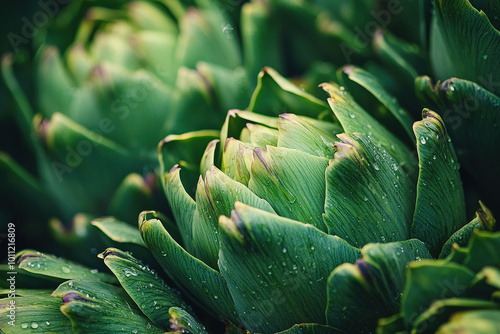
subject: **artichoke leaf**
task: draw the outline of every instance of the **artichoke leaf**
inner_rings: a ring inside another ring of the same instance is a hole
[[[34,122],[40,122],[37,130],[45,141],[48,153],[46,159],[42,160],[41,171],[46,183],[46,188],[51,190],[52,196],[57,199],[62,211],[70,217],[76,212],[98,212],[97,205],[101,202],[107,202],[112,195],[112,191],[117,188],[122,179],[132,170],[137,170],[142,163],[131,158],[131,154],[126,148],[107,138],[100,133],[91,131],[59,113],[54,113],[48,122],[43,122],[37,117]],[[98,175],[100,182],[94,182]]]
[[[196,194],[196,209],[193,218],[192,226],[193,238],[193,251],[192,255],[198,258],[213,268],[217,269],[217,264],[219,252],[219,227],[218,220],[221,215],[230,215],[236,201],[239,201],[257,208],[273,213],[275,212],[270,204],[265,200],[260,198],[244,185],[238,182],[233,180],[213,165],[206,173],[204,180],[200,177]]]
[[[470,0],[439,0],[434,2],[434,13],[431,25],[431,31],[429,51],[430,62],[436,78],[440,80],[445,80],[451,77],[458,77],[468,80],[485,83],[492,82],[497,84],[500,80],[500,32],[493,26],[485,13],[474,8]],[[464,41],[471,41],[465,45]]]
[[[333,158],[333,144],[337,139],[336,134],[341,133],[342,128],[333,123],[311,119],[306,117],[301,117],[294,114],[283,114],[279,117],[283,120],[278,123],[279,134],[278,135],[277,146],[299,150],[313,155],[330,159]]]
[[[460,297],[464,295],[468,286],[474,278],[474,273],[466,267],[462,265],[441,260],[423,260],[419,262],[413,262],[409,264],[409,269],[405,288],[401,302],[401,311],[404,317],[405,326],[412,326],[418,318],[435,300]]]
[[[216,151],[218,148],[217,144],[219,143],[219,139],[215,139],[208,143],[208,144],[202,157],[200,164],[200,173],[201,175],[205,175],[208,169],[209,170],[216,163],[215,159],[218,155],[217,156]]]
[[[317,118],[329,108],[323,101],[304,91],[282,76],[272,68],[266,67],[259,73],[257,86],[253,94],[249,105],[247,109],[253,112],[276,117],[281,114],[286,113],[291,113],[306,116],[313,118]]]
[[[445,258],[450,254],[452,247],[466,247],[470,240],[473,234],[474,230],[478,229],[481,230],[492,231],[494,226],[496,222],[490,210],[480,201],[480,209],[476,210],[476,215],[474,219],[457,231],[449,238],[443,247],[439,256],[439,258]]]
[[[135,222],[139,214],[144,208],[149,206],[153,199],[153,193],[152,195],[155,179],[155,175],[151,173],[147,174],[144,178],[140,175],[136,173],[131,173],[126,176],[115,192],[109,204],[107,212],[112,216],[124,221]]]
[[[390,95],[377,78],[369,72],[361,68],[352,65],[348,65],[339,70],[339,75],[343,85],[349,89],[354,96],[356,91],[352,88],[361,88],[365,91],[361,91],[357,94],[356,99],[360,103],[367,101],[373,102],[375,98],[376,103],[386,110],[381,116],[385,118],[384,125],[391,121],[390,115],[405,132],[413,143],[415,137],[412,130],[413,119],[409,114],[398,102],[394,97]],[[376,108],[372,105],[370,109],[365,103],[364,109],[368,111],[372,108]],[[413,82],[415,78],[411,81]]]
[[[180,234],[187,251],[191,254],[194,250],[193,243],[193,219],[196,209],[196,203],[190,195],[186,191],[181,180],[180,175],[181,168],[177,165],[176,165],[165,175],[164,188],[167,200],[170,206]]]
[[[171,307],[176,307],[187,308],[187,306],[180,296],[178,292],[171,288],[151,269],[130,255],[116,248],[108,248],[98,256],[103,259],[105,264],[113,273],[117,278],[123,288],[134,301],[142,312],[157,326],[165,328],[170,328],[168,312]]]
[[[169,309],[170,319],[170,325],[171,329],[177,333],[205,334],[208,334],[204,326],[200,324],[198,320],[185,310],[181,308],[177,307],[172,307]]]
[[[467,333],[483,334],[498,333],[498,328],[500,328],[500,310],[476,310],[470,311],[458,312],[452,315],[449,321],[438,328],[435,334],[448,334],[460,332]]]
[[[127,223],[118,220],[112,217],[103,217],[92,221],[91,224],[95,226],[100,230],[107,236],[112,240],[121,243],[130,243],[145,247],[145,245],[141,237],[139,230],[135,227]]]
[[[456,78],[451,78],[441,83],[439,82],[434,85],[429,77],[424,76],[417,79],[416,84],[416,93],[423,102],[435,105],[445,123],[449,134],[453,141],[458,157],[467,173],[476,183],[482,192],[482,199],[488,206],[493,207],[497,204],[500,197],[500,183],[496,176],[500,174],[500,136],[497,128],[500,124],[500,96],[499,92],[494,93],[476,83]]]
[[[184,182],[188,194],[194,194],[195,192],[199,174],[201,161],[200,160],[208,143],[213,140],[219,138],[219,131],[213,130],[200,130],[185,133],[180,135],[169,135],[160,142],[158,146],[158,157],[160,164],[162,179],[167,200],[169,197],[169,191],[167,185],[167,180],[169,171],[182,167],[184,171],[183,184]],[[177,223],[180,220],[176,219]]]
[[[363,247],[361,251],[363,257],[354,264],[346,263],[334,269],[329,278],[327,290],[328,298],[328,304],[326,312],[327,324],[344,331],[361,333],[374,331],[379,318],[386,317],[398,312],[406,278],[406,269],[409,262],[432,258],[424,244],[420,240],[413,239],[406,241],[383,244],[369,244]]]
[[[329,234],[337,235],[356,247],[361,247],[370,242],[386,242],[406,240],[410,238],[410,223],[413,215],[415,195],[414,187],[410,179],[403,170],[387,151],[376,146],[370,137],[360,134],[342,134],[337,136],[343,141],[335,143],[337,150],[326,171],[326,191],[325,212],[323,219],[328,228]]]
[[[278,215],[313,225],[323,231],[327,230],[322,218],[323,206],[325,199],[325,172],[328,162],[326,158],[314,156],[298,150],[292,149],[268,146],[266,151],[257,147],[254,151],[248,186],[256,195],[267,200],[271,205]]]
[[[472,312],[479,310],[498,310],[498,304],[490,301],[465,298],[453,298],[449,299],[438,300],[431,304],[428,310],[427,310],[416,319],[412,330],[419,332],[417,333],[430,334],[437,333],[437,329],[443,324],[445,324],[451,316],[456,313],[465,311]]]
[[[411,229],[411,236],[425,242],[432,254],[437,257],[443,245],[453,233],[465,225],[466,221],[464,194],[459,173],[459,165],[442,119],[437,113],[424,109],[424,120],[414,123],[414,130],[417,140],[417,149],[419,157],[419,174],[417,186],[417,197],[413,222]]]
[[[221,170],[232,179],[248,186],[248,182],[250,178],[250,172],[253,153],[253,148],[255,147],[231,137],[226,140],[222,157],[222,161]]]
[[[345,133],[353,133],[357,132],[366,134],[371,137],[374,143],[378,146],[386,150],[406,172],[412,176],[416,173],[416,168],[413,154],[404,143],[364,110],[361,107],[344,88],[332,83],[320,85],[330,96],[328,101],[333,112],[341,124]]]
[[[485,266],[500,266],[500,255],[497,250],[500,248],[500,232],[493,233],[486,231],[475,230],[473,236],[467,246],[464,250],[466,255],[461,263],[472,271],[476,272]]]
[[[55,278],[61,282],[64,280],[77,278],[102,282],[112,283],[116,283],[116,279],[111,275],[107,273],[101,273],[96,269],[91,269],[75,262],[54,256],[54,255],[42,253],[34,250],[27,249],[21,251],[16,254],[16,258],[18,263],[18,268],[24,270],[25,272],[36,276],[41,275]]]
[[[21,297],[19,296],[8,298],[0,299],[0,327],[5,334],[38,333],[69,333],[73,329],[70,320],[59,310],[63,303],[60,298],[50,296],[50,291],[48,295],[37,294],[33,295],[29,294]]]
[[[221,272],[227,283],[242,322],[250,332],[273,332],[285,330],[297,323],[306,323],[310,322],[325,323],[324,311],[326,306],[325,290],[328,276],[333,269],[344,262],[353,263],[360,255],[359,250],[351,246],[338,237],[325,234],[313,226],[269,213],[237,202],[230,218],[224,216],[220,217],[221,233],[221,250],[219,264]]]
[[[165,272],[183,292],[201,305],[215,314],[219,314],[223,317],[235,323],[239,323],[234,309],[234,305],[225,281],[221,274],[187,252],[176,242],[164,228],[160,221],[156,219],[140,221],[140,230],[144,241]]]
[[[141,333],[164,333],[165,330],[151,324],[150,320],[139,310],[133,301],[122,288],[114,286],[105,283],[83,280],[73,280],[62,283],[52,294],[52,296],[59,297],[63,303],[59,310],[71,320],[73,332],[82,333],[115,333],[127,330],[128,332]]]

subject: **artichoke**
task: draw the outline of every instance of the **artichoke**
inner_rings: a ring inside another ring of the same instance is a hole
[[[158,164],[156,154],[157,143],[167,134],[199,129],[218,128],[222,122],[227,109],[236,105],[244,107],[250,92],[236,37],[219,25],[230,22],[215,3],[201,1],[197,8],[178,2],[137,1],[125,4],[120,2],[97,4],[80,0],[82,8],[89,8],[74,35],[74,40],[66,47],[56,37],[54,24],[74,19],[76,3],[68,6],[46,33],[44,42],[37,51],[34,67],[36,103],[32,106],[19,88],[11,69],[12,55],[6,55],[3,60],[4,77],[22,110],[21,124],[36,156],[37,170],[34,177],[8,156],[2,155],[3,182],[12,183],[5,201],[13,201],[18,210],[9,209],[12,216],[18,214],[32,223],[35,236],[49,217],[58,217],[51,224],[62,234],[67,234],[68,222],[77,214],[74,225],[99,215],[113,215],[125,221],[135,221],[142,208],[161,208],[165,203],[155,201],[153,196],[159,187],[155,174]],[[24,214],[22,202],[34,203],[35,218]],[[61,44],[64,48],[53,46],[51,42]]]
[[[485,206],[475,219],[467,223],[457,160],[442,119],[434,111],[424,110],[423,120],[413,123],[413,138],[405,131],[406,141],[415,140],[418,161],[404,142],[388,130],[359,105],[345,88],[331,83],[321,85],[329,95],[328,104],[303,91],[272,69],[266,67],[260,76],[248,110],[230,110],[220,133],[201,131],[167,136],[159,147],[165,193],[177,225],[172,225],[157,212],[145,211],[140,214],[138,230],[112,218],[97,219],[92,223],[112,239],[148,248],[167,276],[163,278],[132,255],[117,248],[109,248],[99,255],[119,283],[110,275],[48,255],[26,250],[17,255],[20,270],[27,275],[49,276],[61,284],[55,291],[36,294],[28,291],[18,299],[27,316],[23,319],[29,327],[34,323],[46,332],[54,323],[79,332],[104,331],[113,332],[186,331],[194,333],[219,332],[223,330],[217,319],[225,320],[227,332],[245,329],[252,333],[339,332],[374,332],[380,318],[395,317],[401,312],[410,283],[405,271],[411,262],[448,261],[446,257],[456,257],[456,244],[465,248],[477,229],[490,236],[495,222]],[[393,112],[394,118],[406,114],[375,80],[368,81],[376,100]],[[42,302],[48,305],[43,312],[49,323],[44,325],[31,314],[40,308],[23,306]],[[399,317],[382,326],[404,326]],[[176,155],[179,163],[168,171],[171,161]],[[491,301],[487,309],[497,310],[499,305]],[[277,118],[274,113],[278,110],[288,111]],[[361,69],[350,67],[354,71],[370,76]],[[203,153],[201,142],[209,142]],[[197,181],[193,174],[202,171]]]
[[[500,235],[493,215],[481,201],[475,217],[469,222],[465,202],[486,195],[487,205],[499,199],[483,180],[486,174],[495,185],[497,163],[489,163],[484,152],[497,152],[495,128],[498,106],[494,86],[480,80],[491,73],[495,79],[498,54],[497,7],[484,1],[435,0],[430,16],[430,2],[403,2],[412,10],[418,9],[422,35],[395,36],[383,28],[373,32],[374,53],[385,63],[368,63],[361,67],[350,65],[338,69],[336,82],[319,85],[328,95],[327,101],[302,89],[321,76],[333,72],[337,65],[314,70],[303,80],[290,81],[268,66],[261,71],[248,108],[230,110],[220,131],[204,130],[170,134],[158,145],[162,184],[175,224],[158,211],[141,211],[137,229],[113,217],[98,218],[91,223],[112,240],[124,244],[98,254],[113,275],[30,249],[17,253],[18,270],[25,287],[33,287],[32,275],[41,280],[34,286],[45,290],[22,290],[14,300],[21,329],[33,332],[115,332],[240,333],[297,333],[498,332],[499,299],[498,254]],[[323,3],[307,4],[270,1],[245,3],[240,17],[243,37],[245,29],[258,32],[255,39],[242,39],[243,45],[269,45],[270,55],[280,55],[282,45],[294,51],[289,64],[277,67],[289,75],[295,67],[303,74],[308,64],[325,56],[300,51],[300,39],[271,44],[284,32],[272,24],[281,12],[290,14],[293,29],[299,21],[321,41],[331,41],[332,35],[318,35],[316,23],[329,19]],[[355,24],[342,22],[349,16],[348,8],[373,8],[369,1],[344,2],[329,30],[336,39],[339,27],[366,25],[366,11]],[[1,326],[16,334],[8,322],[12,297],[6,289],[7,298],[0,300]],[[406,88],[413,88],[425,107],[415,123],[416,99]],[[416,20],[406,8],[404,18],[394,21],[395,26],[412,25]],[[427,66],[422,51],[427,50],[434,79],[446,81],[437,83],[425,76]],[[120,250],[134,246],[150,252],[155,259]],[[456,45],[472,35],[478,34],[462,54]],[[471,126],[455,126],[456,116],[472,120]],[[246,60],[251,73],[259,63],[257,55]],[[360,60],[372,53],[366,45],[357,51]],[[467,107],[472,100],[475,104],[466,118],[458,106]],[[472,175],[475,167],[485,173]],[[340,32],[347,42],[354,40]],[[460,60],[448,62],[456,54]],[[383,73],[388,66],[394,73]],[[460,162],[468,171],[460,171]]]

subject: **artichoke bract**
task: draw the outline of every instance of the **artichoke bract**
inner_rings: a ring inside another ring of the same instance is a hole
[[[237,37],[220,24],[232,25],[222,9],[214,3],[203,1],[195,8],[180,2],[137,1],[124,4],[119,2],[91,6],[85,1],[80,5],[90,7],[75,33],[74,40],[65,50],[47,43],[53,39],[51,33],[47,34],[47,42],[38,49],[35,61],[35,83],[36,103],[31,107],[17,87],[9,66],[10,56],[4,57],[4,75],[24,113],[23,125],[31,132],[35,129],[37,138],[33,138],[38,166],[38,179],[18,173],[20,167],[6,159],[1,159],[7,169],[27,185],[41,190],[50,203],[40,206],[40,210],[67,222],[77,213],[81,212],[96,216],[109,214],[126,221],[134,221],[142,209],[157,207],[152,198],[152,193],[156,186],[155,170],[157,166],[156,147],[159,140],[168,134],[200,129],[218,128],[223,121],[226,111],[236,105],[244,107],[251,92],[240,54]],[[70,6],[57,18],[70,20],[74,6]]]

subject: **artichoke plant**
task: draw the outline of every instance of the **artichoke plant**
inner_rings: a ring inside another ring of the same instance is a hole
[[[45,229],[44,224],[49,217],[56,217],[52,226],[62,234],[70,227],[69,223],[77,213],[75,226],[93,217],[108,214],[126,221],[135,221],[142,208],[160,208],[164,203],[155,203],[153,195],[159,184],[155,180],[155,170],[158,165],[156,154],[157,142],[167,134],[220,127],[227,109],[236,105],[244,107],[251,92],[242,63],[237,37],[220,24],[231,25],[230,20],[214,2],[201,1],[195,9],[189,2],[165,1],[108,2],[98,3],[78,0],[78,5],[88,10],[75,32],[71,44],[64,48],[51,45],[62,32],[50,26],[45,36],[36,37],[39,44],[34,65],[35,104],[21,91],[12,72],[12,55],[7,54],[3,59],[4,78],[22,111],[21,124],[36,157],[37,169],[34,176],[30,165],[29,172],[7,155],[1,155],[2,181],[12,186],[2,190],[2,196],[11,207],[9,221],[16,216],[24,217],[36,235]],[[77,8],[75,1],[57,17],[59,21],[72,21]],[[24,208],[26,202],[33,204],[33,215],[29,215]]]
[[[14,300],[5,289],[6,298],[0,302],[1,328],[8,333],[26,332],[179,333],[370,333],[439,332],[492,333],[498,330],[500,309],[498,272],[500,235],[493,215],[481,201],[475,217],[469,222],[465,199],[486,195],[487,205],[499,199],[483,180],[485,176],[495,186],[497,163],[489,163],[484,152],[498,152],[495,128],[498,104],[495,86],[482,81],[498,64],[496,16],[498,8],[486,1],[435,0],[431,17],[427,17],[430,2],[416,2],[423,19],[421,47],[428,51],[433,79],[447,81],[437,84],[423,74],[421,51],[381,28],[372,36],[376,54],[397,74],[383,73],[381,65],[346,66],[339,69],[336,81],[319,85],[328,95],[327,101],[309,93],[268,67],[260,72],[255,90],[245,110],[231,109],[220,131],[205,130],[171,134],[161,141],[158,149],[164,190],[175,224],[158,211],[142,211],[137,229],[112,217],[98,218],[91,223],[114,241],[124,243],[118,248],[108,248],[98,255],[113,275],[47,254],[25,249],[16,255],[20,277],[27,288],[34,286],[30,276],[37,276],[36,290],[20,290]],[[283,5],[280,1],[245,4],[240,18],[244,28],[248,13],[272,19],[279,9],[293,13],[302,4]],[[412,87],[425,107],[415,123],[415,107],[407,108],[416,97],[400,88]],[[17,327],[9,327],[10,301],[15,300]],[[471,40],[470,31],[477,35],[472,46],[457,52],[458,42]],[[120,249],[132,249],[132,245],[150,251],[152,258]],[[304,18],[313,17],[322,4],[314,4],[304,13]],[[471,118],[470,126],[456,126],[455,121]],[[477,104],[464,116],[460,107],[466,108],[471,101]],[[357,1],[345,4],[347,8],[369,2]],[[308,87],[308,77],[298,84]],[[461,59],[447,63],[456,54]],[[473,176],[474,167],[483,172]]]
[[[45,332],[56,326],[77,332],[185,332],[198,333],[247,330],[252,333],[374,332],[380,318],[394,317],[382,324],[384,331],[419,324],[417,315],[405,323],[407,315],[396,316],[407,307],[420,307],[418,315],[422,317],[431,300],[407,301],[404,296],[412,292],[410,276],[406,279],[406,269],[422,262],[434,267],[433,257],[444,263],[462,260],[456,246],[466,247],[478,229],[494,242],[500,240],[499,236],[490,232],[496,228],[493,217],[484,206],[470,223],[466,221],[463,190],[455,154],[441,117],[433,111],[423,110],[423,120],[413,123],[413,132],[405,132],[406,139],[396,137],[356,102],[345,88],[331,83],[321,85],[329,95],[328,104],[303,91],[272,69],[266,68],[261,73],[248,110],[230,110],[220,133],[203,131],[168,136],[159,146],[165,193],[177,224],[172,226],[156,211],[143,211],[139,217],[139,228],[135,229],[112,218],[98,219],[92,223],[111,238],[147,248],[165,272],[165,279],[132,255],[117,248],[109,248],[99,255],[115,277],[48,255],[26,250],[17,255],[20,270],[27,275],[35,275],[61,283],[55,291],[26,292],[25,296],[18,297],[22,322],[34,332]],[[404,112],[375,80],[366,79],[375,100],[388,108],[405,128]],[[478,310],[499,311],[497,301],[470,301],[464,296],[465,301],[457,306],[467,311],[474,306]],[[483,266],[499,265],[492,259],[486,258],[476,269],[479,276]],[[417,158],[404,142],[415,142]],[[170,158],[177,154],[180,163],[171,168]],[[477,285],[472,273],[464,284]],[[495,294],[495,283],[488,283],[489,294]],[[471,242],[470,253],[480,257],[482,250],[473,250]],[[197,181],[192,177],[196,167],[201,172]],[[288,111],[277,117],[273,114],[279,109]],[[201,142],[209,142],[204,152],[200,147]],[[362,69],[349,67],[369,77]]]

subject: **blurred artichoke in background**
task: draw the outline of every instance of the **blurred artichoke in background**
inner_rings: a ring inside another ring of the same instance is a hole
[[[53,215],[67,224],[77,212],[93,216],[109,214],[126,221],[135,221],[138,214],[145,208],[158,208],[151,197],[155,187],[154,170],[157,166],[156,147],[159,140],[168,134],[185,132],[189,130],[219,127],[227,110],[235,105],[245,106],[251,91],[243,68],[237,37],[225,28],[232,26],[223,12],[214,2],[201,1],[197,9],[175,1],[168,2],[148,1],[98,3],[79,1],[81,8],[89,8],[74,35],[74,41],[64,50],[43,42],[36,54],[34,86],[36,98],[32,106],[18,86],[11,69],[12,55],[6,55],[3,60],[4,77],[23,112],[23,124],[26,135],[32,137],[32,143],[37,159],[37,176],[31,176],[7,156],[2,155],[3,180],[11,184],[4,196],[18,207],[13,213],[22,217],[27,203],[31,203],[37,226],[43,224],[43,220]],[[74,15],[76,3],[71,3],[57,19],[67,21]],[[54,40],[57,35],[49,29],[45,36],[48,41]],[[60,222],[53,221],[57,229],[63,228]],[[35,236],[41,227],[34,227]]]

